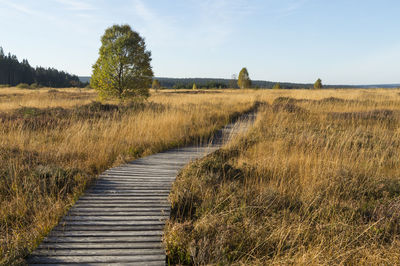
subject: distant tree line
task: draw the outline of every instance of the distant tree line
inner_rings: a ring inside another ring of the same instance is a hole
[[[30,66],[28,60],[23,59],[20,63],[16,56],[9,53],[6,56],[1,46],[0,48],[0,84],[6,84],[11,86],[15,86],[22,83],[31,84],[36,83],[37,86],[58,87],[81,87],[87,85],[79,81],[78,76],[67,73],[63,71],[59,71],[53,68],[48,68],[38,67],[34,68]]]
[[[223,89],[228,88],[227,84],[220,82],[216,81],[200,82],[195,82],[191,83],[178,81],[178,82],[173,85],[172,88],[175,89],[193,89],[193,84],[196,84],[196,89],[214,89],[212,88]]]
[[[233,79],[193,78],[170,78],[156,77],[160,84],[161,88],[178,89],[192,89],[194,82],[198,89],[211,88],[239,88],[237,83],[238,81],[237,79]],[[250,88],[271,89],[276,85],[276,82],[257,80],[251,80]],[[289,83],[283,82],[279,84],[279,88],[284,89],[293,89],[308,88],[310,89],[314,87],[313,83],[306,84],[296,83]],[[323,86],[326,88],[349,88],[352,86],[344,86]]]

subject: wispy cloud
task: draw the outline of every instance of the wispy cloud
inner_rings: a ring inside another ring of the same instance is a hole
[[[91,4],[87,2],[74,0],[55,0],[59,3],[62,4],[69,10],[80,11],[84,11],[95,10],[96,8]]]
[[[20,4],[5,0],[0,0],[0,3],[4,4],[9,7],[21,13],[28,15],[36,15],[39,13],[35,11],[35,10],[31,8],[26,5]]]
[[[202,48],[216,48],[226,43],[236,30],[236,24],[242,19],[252,13],[254,9],[244,0],[207,0],[199,1],[191,0],[184,4],[185,11],[175,12],[167,14],[158,12],[156,9],[152,8],[143,0],[132,0],[134,14],[143,22],[141,30],[149,40],[153,40],[155,44],[161,43],[163,46],[170,45],[176,47],[188,48],[198,46],[200,39]]]
[[[290,0],[284,7],[276,11],[276,12],[278,15],[278,17],[286,17],[291,15],[295,13],[299,10],[310,1],[308,0]]]
[[[9,8],[20,13],[21,14],[26,15],[31,17],[33,16],[47,20],[55,20],[56,18],[52,15],[45,12],[39,11],[40,10],[34,8],[33,6],[28,4],[16,3],[12,1],[6,0],[0,0],[0,3],[3,4]]]
[[[256,8],[247,1],[241,0],[204,0],[206,1],[197,2],[200,18],[196,26],[201,36],[201,39],[205,41],[209,47],[214,48],[218,47],[226,43],[234,34],[239,23],[245,18],[253,13]]]
[[[144,1],[140,0],[132,0],[133,9],[132,10],[135,16],[141,20],[141,26],[140,30],[144,33],[146,37],[152,40],[155,45],[161,43],[164,45],[168,45],[176,40],[178,28],[175,24],[173,17],[168,17],[163,14],[160,14],[146,5]]]

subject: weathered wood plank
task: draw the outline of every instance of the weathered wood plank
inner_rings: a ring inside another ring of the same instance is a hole
[[[136,231],[156,231],[163,230],[164,226],[159,224],[157,225],[128,225],[130,226],[122,225],[112,225],[114,226],[106,225],[59,225],[57,226],[52,230],[57,231],[84,231],[88,232],[97,231],[112,232],[116,232],[129,231],[127,232]]]
[[[62,221],[84,221],[88,220],[93,221],[161,221],[170,218],[166,215],[163,216],[159,214],[159,215],[134,216],[93,216],[95,215],[89,216],[81,216],[69,215],[64,217]]]
[[[122,266],[164,266],[166,265],[165,258],[164,260],[156,261],[136,262],[128,263],[130,262],[118,263],[84,263],[85,266],[103,266],[105,265]],[[57,262],[59,263],[48,263],[44,264],[36,263],[30,263],[30,265],[35,265],[54,266],[71,266],[71,263],[63,263]]]
[[[122,231],[124,232],[118,231],[52,231],[49,235],[49,236],[58,237],[94,237],[96,236],[101,237],[116,236],[114,237],[121,236],[127,236],[125,237],[134,236],[162,236],[163,232],[162,230],[157,231],[149,230],[147,231],[143,230],[141,231]]]
[[[79,264],[86,263],[121,263],[154,261],[159,261],[165,259],[165,254],[159,254],[157,255],[139,255],[117,256],[53,256],[49,257],[45,256],[34,256],[30,259],[31,263],[55,263],[67,261],[71,263],[81,263]]]
[[[128,176],[135,175],[146,175],[165,176],[172,176],[178,172],[179,171],[173,170],[147,170],[139,171],[134,168],[130,170],[132,171],[127,171],[119,170],[115,169],[104,172],[103,171],[103,175],[117,174],[124,175],[130,175]]]
[[[165,191],[150,191],[148,192],[144,191],[140,191],[128,190],[124,191],[108,190],[110,191],[104,190],[99,190],[93,191],[94,190],[90,191],[87,193],[94,195],[102,194],[107,195],[109,194],[114,195],[122,194],[129,195],[163,195],[168,196],[169,193]]]
[[[48,237],[44,239],[42,243],[134,243],[155,242],[161,242],[161,236],[102,236],[100,237]]]
[[[157,194],[158,193],[169,193],[169,189],[168,187],[164,188],[155,188],[152,190],[151,188],[145,187],[144,188],[140,187],[122,187],[116,188],[112,187],[108,188],[101,187],[97,187],[88,190],[88,193],[95,192],[112,192],[117,193],[119,192],[124,193],[128,192],[135,193]]]
[[[127,217],[138,216],[147,216],[145,215],[153,216],[162,215],[160,216],[165,216],[169,217],[170,216],[170,212],[169,211],[149,212],[110,212],[96,211],[98,212],[93,211],[94,212],[70,212],[69,211],[68,216],[88,216],[89,219],[91,215],[92,216],[102,216],[106,217],[115,216],[123,216]]]
[[[104,208],[102,207],[97,208],[93,207],[78,206],[74,206],[72,210],[72,211],[89,212],[93,211],[94,212],[100,211],[113,212],[134,212],[138,211],[145,212],[150,212],[158,210],[161,211],[168,211],[171,209],[168,207],[164,207],[160,206],[154,207],[144,206],[124,207],[119,207],[121,206],[116,207],[108,206]]]
[[[140,183],[121,183],[113,184],[99,183],[97,184],[96,185],[96,189],[105,189],[126,190],[130,190],[134,189],[141,190],[152,190],[150,189],[159,190],[165,190],[169,189],[173,185],[171,184],[160,184]]]
[[[89,199],[82,200],[81,199],[80,204],[115,204],[119,206],[121,206],[124,204],[137,204],[141,203],[156,204],[160,203],[163,204],[168,204],[168,203],[167,199],[145,199],[141,198],[143,199],[125,199],[127,200],[119,199],[109,199],[111,200]]]
[[[157,189],[159,187],[163,188],[167,187],[168,188],[172,186],[172,183],[170,182],[163,182],[165,183],[157,182],[142,182],[144,181],[138,182],[131,181],[129,182],[118,182],[112,181],[114,182],[107,182],[101,181],[96,183],[96,187],[114,187],[112,188],[119,187],[128,187],[126,186],[133,187],[153,187]]]
[[[102,249],[93,249],[89,250],[85,249],[53,249],[55,250],[38,249],[32,253],[32,255],[39,256],[78,256],[82,255],[89,256],[99,256],[103,255],[116,256],[142,255],[165,255],[165,251],[160,249]]]
[[[116,196],[110,195],[112,196],[93,195],[85,195],[79,199],[79,201],[92,200],[124,200],[128,201],[133,200],[164,200],[166,199],[165,196],[151,196],[153,195],[147,196],[123,196],[125,195]]]
[[[120,250],[127,249],[136,249],[134,248],[143,249],[147,249],[151,248],[158,249],[162,247],[161,241],[152,242],[130,243],[42,243],[39,249],[50,249],[48,250],[57,249],[122,249]]]
[[[143,221],[98,221],[82,220],[84,221],[72,221],[60,222],[70,225],[80,225],[84,226],[91,225],[97,226],[106,225],[111,225],[109,226],[116,225],[124,226],[145,225],[164,225],[164,221],[155,221],[153,220]]]
[[[136,208],[140,207],[147,208],[160,208],[164,207],[164,209],[168,209],[169,206],[168,203],[133,203],[127,202],[122,204],[108,203],[100,203],[98,204],[94,203],[90,203],[80,202],[76,204],[75,208],[126,208]]]

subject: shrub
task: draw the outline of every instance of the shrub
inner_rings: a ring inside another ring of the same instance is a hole
[[[22,89],[28,89],[31,87],[27,84],[25,83],[21,83],[19,84],[15,87]]]
[[[30,86],[31,89],[38,89],[42,87],[42,86],[37,83],[32,83]]]

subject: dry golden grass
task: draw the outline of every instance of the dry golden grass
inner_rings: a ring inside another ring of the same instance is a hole
[[[297,265],[324,264],[365,264],[369,265],[398,264],[400,257],[400,101],[399,90],[352,90],[280,91],[266,91],[258,98],[270,103],[261,109],[254,127],[246,136],[223,149],[186,167],[175,183],[170,197],[173,208],[171,220],[168,224],[164,241],[172,262],[203,264],[293,264]]]
[[[16,87],[8,87],[6,88],[0,88],[0,110],[3,112],[22,107],[35,107],[39,108],[58,107],[62,107],[69,108],[78,105],[87,104],[96,99],[97,95],[94,90],[81,89],[77,88],[65,88],[61,89],[47,88],[38,89],[34,90],[30,89],[20,89]]]
[[[108,104],[92,103],[97,96],[91,91],[68,89],[42,89],[38,91],[12,89],[0,89],[0,264],[19,263],[23,262],[23,258],[57,222],[87,185],[96,178],[97,174],[110,167],[135,158],[187,143],[206,138],[232,118],[252,107],[259,94],[251,91],[240,91],[212,92],[193,94],[162,91],[154,94],[148,101],[143,103]]]

